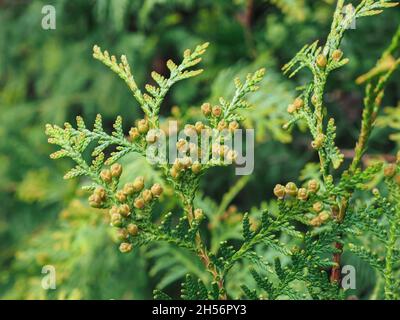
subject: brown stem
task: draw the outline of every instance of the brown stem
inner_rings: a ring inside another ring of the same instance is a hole
[[[227,296],[225,292],[224,284],[224,280],[223,279],[218,272],[215,266],[213,264],[210,268],[210,259],[208,255],[206,250],[202,247],[199,251],[199,256],[201,260],[204,265],[212,275],[212,276],[214,280],[218,285],[218,286],[220,293],[219,299],[222,300],[226,300]]]
[[[351,164],[349,168],[349,174],[353,174],[359,166],[366,149],[368,139],[371,133],[376,114],[373,111],[374,108],[368,105],[363,112],[363,116],[360,134],[354,150],[354,156]],[[340,266],[340,262],[342,253],[343,245],[337,241],[335,244],[335,248],[339,250],[339,252],[333,255],[333,262],[338,264],[332,268],[331,273],[330,279],[332,283],[334,282],[339,283],[341,277]],[[342,223],[345,217],[350,196],[342,198],[340,209],[338,213],[333,212],[336,216],[337,223]]]
[[[336,266],[332,267],[331,272],[330,279],[331,283],[335,283],[339,284],[341,279],[341,269],[340,267],[341,257],[343,246],[341,243],[337,242],[335,244],[335,248],[341,251],[339,252],[334,254],[333,257],[333,262],[336,263]]]
[[[335,242],[334,245],[338,252],[333,254],[333,262],[337,264],[333,268],[332,266],[330,278],[331,283],[335,283],[339,284],[341,279],[341,258],[343,247],[342,243],[338,242]],[[342,223],[344,219],[346,212],[348,204],[349,199],[347,198],[343,198],[341,202],[341,204],[340,208],[334,207],[332,210],[335,219],[336,219],[337,223]]]
[[[206,250],[200,234],[201,233],[197,232],[195,240],[198,251],[197,253],[201,261],[205,267],[212,276],[214,281],[218,284],[219,292],[220,292],[219,299],[222,300],[226,300],[227,298],[226,292],[225,290],[223,277],[221,276],[216,267],[211,261],[208,254],[207,250]],[[193,206],[189,203],[185,205],[185,210],[188,216],[189,224],[191,224],[194,218],[193,211]]]

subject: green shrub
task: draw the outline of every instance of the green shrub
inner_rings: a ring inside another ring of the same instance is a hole
[[[109,210],[109,222],[116,230],[121,252],[126,253],[156,242],[165,243],[163,255],[186,251],[190,253],[187,260],[197,256],[199,263],[186,261],[189,271],[182,285],[181,297],[185,299],[223,299],[237,297],[278,299],[284,297],[289,298],[340,299],[347,296],[341,281],[342,253],[347,250],[367,261],[382,281],[376,281],[375,288],[376,296],[391,299],[399,299],[399,242],[400,211],[398,204],[400,193],[400,155],[393,164],[372,163],[362,170],[361,162],[374,126],[387,83],[399,64],[399,29],[377,63],[375,70],[360,78],[366,85],[360,134],[347,169],[339,171],[345,158],[335,143],[336,129],[334,117],[327,119],[325,96],[328,77],[334,70],[344,67],[349,61],[340,48],[344,34],[355,19],[378,14],[397,3],[386,1],[363,0],[356,8],[344,5],[344,0],[338,0],[330,32],[323,47],[317,42],[304,46],[282,70],[292,77],[305,67],[311,72],[311,79],[300,88],[300,93],[287,110],[291,117],[284,127],[288,129],[296,122],[308,129],[312,137],[311,146],[319,156],[319,164],[311,169],[313,177],[299,187],[293,182],[275,186],[274,193],[278,199],[276,208],[261,208],[256,215],[245,213],[242,219],[242,238],[237,238],[238,221],[228,221],[239,216],[232,207],[229,219],[224,218],[230,200],[243,186],[247,177],[240,179],[223,198],[219,208],[199,206],[195,197],[202,175],[212,168],[235,162],[237,154],[225,146],[244,118],[242,110],[250,107],[245,97],[257,90],[264,74],[264,68],[248,75],[245,80],[235,79],[236,90],[231,99],[219,98],[219,105],[203,104],[200,108],[207,121],[185,125],[185,132],[206,130],[217,135],[218,144],[203,150],[201,142],[191,145],[185,140],[178,140],[177,147],[183,155],[172,163],[155,163],[154,167],[159,173],[162,183],[150,184],[140,176],[130,182],[122,183],[123,166],[117,162],[124,156],[133,153],[146,157],[146,151],[160,139],[160,107],[170,88],[177,82],[200,74],[202,69],[193,69],[200,61],[209,43],[199,45],[192,51],[186,50],[180,65],[168,59],[169,78],[153,71],[154,85],[146,85],[146,94],[139,89],[133,77],[126,57],[122,55],[120,60],[95,45],[93,55],[120,76],[126,83],[145,115],[126,135],[123,130],[122,117],[117,117],[112,134],[104,132],[101,115],[97,116],[93,130],[88,129],[82,117],[77,117],[77,129],[67,122],[63,128],[47,124],[46,131],[50,142],[62,148],[50,156],[55,159],[69,156],[77,165],[66,174],[65,178],[87,176],[94,182],[83,188],[91,193],[89,200],[90,206]],[[165,188],[170,191],[168,195],[179,199],[182,209],[181,213],[160,213],[154,209]],[[353,201],[354,193],[365,193],[371,183],[383,176],[386,196],[374,188],[372,200],[367,195],[362,203]],[[255,288],[251,288],[245,281],[241,283],[242,294],[235,287],[242,277],[237,266],[246,267],[254,279]],[[200,153],[211,158],[206,162],[193,162],[190,152]],[[261,255],[264,246],[276,253],[273,263]],[[184,275],[174,269],[174,258],[170,257],[171,277],[179,278]],[[206,218],[214,231],[209,237],[201,228]],[[155,289],[155,298],[168,299],[168,294]],[[363,245],[366,239],[376,239],[371,247]],[[93,159],[88,163],[86,151],[91,148]],[[211,156],[217,152],[226,161],[216,160]]]

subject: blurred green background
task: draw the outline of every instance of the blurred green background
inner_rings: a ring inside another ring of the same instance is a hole
[[[183,50],[209,40],[210,45],[201,66],[206,70],[201,76],[178,84],[167,97],[162,110],[163,117],[169,117],[173,106],[175,116],[185,119],[196,119],[199,107],[203,101],[216,102],[220,95],[230,96],[234,76],[241,76],[262,66],[267,68],[267,74],[259,92],[250,99],[254,106],[244,124],[256,128],[255,173],[250,177],[239,180],[230,168],[213,170],[205,178],[197,202],[211,215],[213,211],[233,211],[237,214],[267,205],[273,206],[271,191],[276,183],[307,178],[315,172],[315,154],[311,152],[309,135],[303,133],[301,125],[289,133],[280,129],[286,118],[286,106],[294,98],[296,86],[301,84],[307,74],[302,74],[294,80],[288,80],[280,72],[281,67],[305,44],[325,37],[328,33],[335,0],[173,0],[60,0],[56,1],[2,0],[0,7],[0,299],[147,299],[156,285],[173,293],[177,291],[177,280],[188,271],[206,277],[193,258],[164,244],[139,249],[128,255],[120,254],[104,213],[89,208],[86,195],[80,189],[81,181],[65,181],[61,178],[70,164],[67,160],[51,161],[48,155],[56,149],[47,143],[44,128],[46,123],[62,124],[80,114],[90,123],[99,112],[110,129],[117,114],[122,115],[127,129],[142,114],[124,83],[91,56],[92,46],[96,44],[116,55],[126,54],[138,83],[143,86],[148,80],[151,69],[166,74],[165,62],[169,57],[178,62]],[[331,78],[326,98],[329,113],[337,118],[338,144],[343,150],[352,148],[357,137],[362,107],[363,88],[355,84],[355,79],[373,67],[381,52],[388,44],[399,23],[399,9],[393,9],[380,16],[357,21],[356,30],[349,30],[343,44],[343,50],[351,63]],[[392,154],[397,150],[399,122],[400,76],[396,74],[388,88],[384,105],[393,108],[386,109],[372,138],[370,154]],[[157,181],[157,175],[140,158],[125,159],[125,180],[139,172]],[[357,295],[362,297],[370,295],[374,276],[368,267],[358,274]],[[55,265],[57,272],[57,290],[44,290],[41,285],[43,265]],[[48,4],[56,7],[56,30],[44,30],[41,26],[43,6]],[[211,222],[208,227],[211,235],[218,239],[238,237],[239,231],[235,220],[226,224],[232,231],[217,230]],[[158,211],[177,210],[176,198],[164,196]],[[236,184],[237,189],[229,203],[217,208],[221,198]],[[353,257],[347,257],[354,264],[361,264]],[[239,290],[232,285],[233,296]]]

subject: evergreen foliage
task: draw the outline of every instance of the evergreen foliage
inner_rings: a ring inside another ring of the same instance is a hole
[[[0,214],[0,237],[5,240],[17,225],[20,230],[14,237],[21,243],[9,248],[0,262],[22,276],[27,265],[31,266],[22,278],[0,272],[1,293],[7,298],[110,298],[109,284],[123,282],[113,293],[116,297],[133,298],[149,297],[152,286],[155,299],[309,299],[346,299],[350,293],[342,286],[341,267],[349,260],[368,265],[376,278],[370,298],[400,299],[400,198],[400,156],[371,156],[366,152],[369,142],[385,135],[388,127],[392,129],[391,140],[398,141],[397,107],[384,107],[386,93],[393,99],[400,60],[400,28],[395,33],[373,68],[365,73],[372,60],[357,69],[352,64],[357,47],[368,48],[361,38],[353,47],[345,39],[353,21],[374,21],[371,17],[398,5],[393,1],[361,0],[354,9],[342,0],[338,0],[329,33],[324,43],[317,41],[303,47],[283,68],[283,75],[298,76],[297,90],[275,70],[280,49],[277,36],[269,35],[271,23],[279,35],[288,40],[290,29],[307,21],[315,7],[324,16],[331,14],[331,4],[310,4],[306,1],[264,1],[262,5],[276,6],[279,10],[266,18],[266,30],[251,30],[248,12],[253,10],[246,0],[235,3],[241,14],[234,24],[223,2],[205,1],[200,4],[178,0],[167,3],[148,1],[139,10],[133,1],[123,1],[124,6],[102,0],[95,4],[97,23],[111,22],[110,38],[105,40],[94,30],[89,43],[98,42],[128,54],[118,58],[97,46],[93,46],[93,57],[119,76],[128,88],[118,87],[115,80],[91,62],[77,64],[79,59],[86,59],[79,43],[66,53],[56,50],[57,44],[48,44],[56,56],[52,62],[63,61],[66,74],[50,74],[30,90],[28,75],[24,82],[2,63],[0,69],[0,102],[5,106],[3,123],[8,125],[15,112],[21,111],[15,128],[5,129],[10,138],[0,142],[0,146],[7,170],[1,168],[1,190],[10,190],[2,198],[17,196],[22,212],[51,207],[52,212],[35,223],[10,222],[9,214]],[[178,120],[179,127],[187,132],[205,129],[217,135],[219,144],[205,151],[210,161],[201,164],[191,159],[188,142],[178,141],[185,155],[172,163],[146,163],[146,150],[159,140],[154,129],[164,130],[168,120]],[[262,164],[256,173],[236,179],[214,175],[218,172],[230,173],[227,163],[213,158],[216,152],[233,164],[237,155],[223,144],[228,137],[222,133],[225,128],[232,134],[239,128],[256,128],[256,161]],[[355,147],[347,151],[346,129],[339,111],[332,106],[332,92],[342,85],[335,80],[343,76],[349,84],[360,72],[356,83],[365,87],[360,129]],[[60,291],[44,293],[40,288],[40,267],[52,263],[60,270],[58,284]],[[31,149],[39,145],[41,155],[49,150],[42,142],[42,123],[61,123],[68,120],[63,126],[47,124],[45,130],[52,148],[51,159],[69,158],[74,165],[66,169],[66,159],[55,165],[40,156],[32,158]],[[44,99],[39,112],[28,111],[33,102],[25,103],[22,95],[30,91],[39,96],[49,91],[56,78],[61,88],[56,98]],[[176,23],[180,9],[196,12],[196,37]],[[117,44],[110,40],[127,26],[133,12],[138,12],[134,19],[136,31]],[[226,35],[242,27],[243,46],[234,53]],[[201,36],[211,33],[207,18],[225,22],[226,29],[216,31],[215,38]],[[164,53],[161,33],[166,27],[176,44]],[[318,27],[306,36],[299,32],[292,46],[302,47],[304,39],[320,37]],[[160,63],[166,56],[203,40],[211,41],[185,50],[179,63],[175,57]],[[149,21],[160,5],[168,14],[157,24]],[[80,276],[72,271],[78,268],[89,274],[80,290],[76,288]],[[61,186],[55,175],[49,173],[64,170],[68,183]],[[274,49],[267,48],[259,38],[270,41],[271,36],[277,43]],[[75,124],[71,122],[72,108],[80,109]],[[150,63],[155,70],[146,79],[144,70]],[[5,62],[14,53],[4,51],[0,61]],[[311,138],[310,148],[305,147],[304,136],[308,132]],[[198,67],[202,59],[210,71],[204,72]],[[58,8],[72,8],[68,1],[61,1]],[[33,75],[41,70],[33,69],[37,58],[29,62]],[[40,128],[28,125],[40,116]],[[294,147],[278,146],[278,142],[293,142]],[[60,208],[64,208],[55,223],[51,222]],[[117,104],[121,104],[121,116],[115,117]],[[280,15],[286,17],[282,24],[273,19]],[[117,270],[119,275],[105,276],[109,270]],[[298,145],[308,151],[299,157]],[[53,113],[51,107],[58,103],[60,110]],[[282,56],[288,57],[294,52],[288,49]],[[181,282],[179,294],[174,288],[177,282]],[[104,264],[100,262],[105,253],[109,258]],[[24,169],[14,175],[20,162]],[[284,183],[271,188],[271,181]],[[132,95],[138,107],[131,108]],[[265,200],[272,192],[277,199]],[[378,54],[366,52],[373,60]],[[82,200],[86,196],[91,209]],[[237,197],[239,208],[232,204]],[[32,47],[42,41],[34,39]],[[230,85],[226,79],[235,77]],[[265,201],[256,206],[260,197]],[[7,33],[0,31],[2,40]]]

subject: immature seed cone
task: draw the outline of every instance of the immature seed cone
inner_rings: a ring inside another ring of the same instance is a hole
[[[132,251],[133,245],[129,243],[124,242],[120,244],[119,249],[122,253],[127,253],[131,251]]]
[[[158,183],[154,184],[151,188],[151,193],[154,195],[152,196],[158,197],[162,194],[163,190],[162,186],[159,184]]]
[[[232,133],[236,131],[238,128],[239,130],[239,123],[237,121],[234,121],[230,122],[228,127],[230,132]]]
[[[120,190],[119,192],[118,190],[115,196],[120,203],[122,203],[126,201],[127,199],[127,198],[126,194],[122,191]]]
[[[142,193],[142,197],[145,203],[147,204],[152,201],[153,196],[151,191],[146,189]]]
[[[179,139],[177,143],[176,144],[177,150],[182,153],[183,153],[187,152],[188,148],[188,144],[186,140],[184,139]]]
[[[310,220],[310,225],[316,227],[321,225],[322,223],[322,222],[319,217],[319,216],[316,217]]]
[[[89,204],[90,206],[94,208],[98,208],[101,207],[102,201],[102,199],[97,194],[93,194],[88,198]]]
[[[396,165],[394,164],[388,164],[384,169],[384,173],[385,177],[390,178],[391,178],[395,175],[396,171]]]
[[[153,131],[149,131],[146,136],[146,141],[150,144],[152,144],[156,142],[157,140],[157,136],[155,132]]]
[[[208,103],[204,103],[201,107],[202,112],[205,116],[209,116],[211,114],[212,110],[211,105]]]
[[[109,211],[110,216],[112,219],[113,215],[114,214],[118,214],[119,211],[117,206],[114,205],[114,207],[113,205]]]
[[[212,108],[212,113],[214,117],[220,117],[222,113],[222,110],[220,106],[217,105]]]
[[[134,203],[134,207],[138,209],[143,209],[145,205],[145,202],[143,198],[139,197],[135,199]]]
[[[308,191],[314,193],[318,191],[319,189],[319,182],[317,180],[313,179],[308,182]]]
[[[337,62],[340,61],[341,57],[342,59],[343,53],[340,49],[337,49],[333,51],[332,55],[332,59]]]
[[[195,128],[195,126],[188,124],[186,125],[185,125],[184,129],[184,133],[188,136],[196,136],[197,132]]]
[[[311,146],[315,149],[317,150],[321,148],[322,147],[325,140],[325,135],[321,133],[319,133],[315,139],[316,140],[312,141]]]
[[[135,192],[140,192],[144,187],[144,178],[141,176],[140,176],[136,178],[133,183],[133,187]]]
[[[226,121],[224,120],[222,120],[218,123],[217,128],[220,131],[224,131],[222,130],[227,129],[228,125]]]
[[[303,188],[299,188],[298,192],[297,197],[299,200],[303,200],[304,201],[308,199],[308,193],[307,189]]]
[[[117,236],[118,240],[123,241],[127,239],[128,237],[128,233],[127,229],[123,228],[117,230]]]
[[[179,172],[174,165],[170,170],[170,174],[173,179],[177,179],[179,176]]]
[[[122,166],[120,164],[116,163],[112,165],[111,168],[110,167],[112,177],[119,178],[122,173]]]
[[[201,164],[197,161],[195,162],[194,162],[191,168],[192,172],[195,174],[201,173],[200,172],[202,167]]]
[[[106,197],[106,190],[103,188],[99,187],[95,189],[94,194],[100,197],[101,200],[104,200]]]
[[[183,159],[179,158],[176,158],[173,165],[174,170],[176,170],[178,172],[184,169],[184,167],[181,161]]]
[[[200,121],[199,121],[195,123],[195,129],[198,134],[200,134],[203,129],[204,129],[205,125]]]
[[[204,214],[203,215],[203,210],[199,208],[198,208],[194,210],[194,216],[196,220],[201,220],[203,218]]]
[[[110,170],[106,169],[102,170],[100,174],[100,177],[104,182],[108,183],[112,181],[112,175]]]
[[[118,213],[113,213],[111,217],[111,224],[116,227],[120,227],[122,223],[122,216]]]
[[[185,169],[191,166],[192,164],[192,159],[190,157],[186,156],[180,160],[180,162]]]
[[[283,185],[279,184],[278,184],[274,187],[274,191],[273,189],[274,194],[278,199],[282,199],[284,198],[286,193],[285,188]]]
[[[226,159],[230,162],[235,162],[237,158],[237,153],[236,151],[231,149],[232,150],[229,150],[226,154]]]
[[[290,104],[289,106],[288,104],[287,111],[289,114],[293,114],[296,110],[296,107],[292,104]]]
[[[123,188],[123,193],[128,196],[133,194],[135,191],[135,189],[133,183],[126,183]]]
[[[315,202],[313,205],[313,210],[317,213],[321,212],[323,208],[323,203],[321,202]]]
[[[314,106],[316,106],[318,102],[317,94],[316,96],[315,94],[311,97],[311,101]]]
[[[127,226],[128,233],[133,236],[136,236],[138,234],[139,230],[138,226],[136,224],[132,224],[132,223]]]
[[[134,141],[140,136],[140,134],[138,128],[134,127],[132,127],[129,132],[129,135],[133,142]]]
[[[139,133],[143,134],[148,132],[149,128],[149,125],[147,120],[146,119],[143,119],[139,120],[137,125]]]
[[[304,106],[304,102],[303,99],[299,98],[296,98],[293,103],[293,107],[294,106],[296,110],[300,109]]]
[[[291,182],[288,182],[285,187],[286,194],[287,194],[294,197],[297,196],[298,190],[298,189],[295,183]]]
[[[318,216],[322,223],[326,221],[330,218],[330,212],[326,211],[321,211],[323,212],[320,212]]]
[[[316,64],[317,62],[318,67],[323,68],[325,68],[327,64],[327,59],[324,54],[319,54],[316,59]]]
[[[118,210],[119,214],[122,214],[120,215],[126,217],[129,216],[131,214],[129,205],[125,204],[124,204],[120,206]]]

